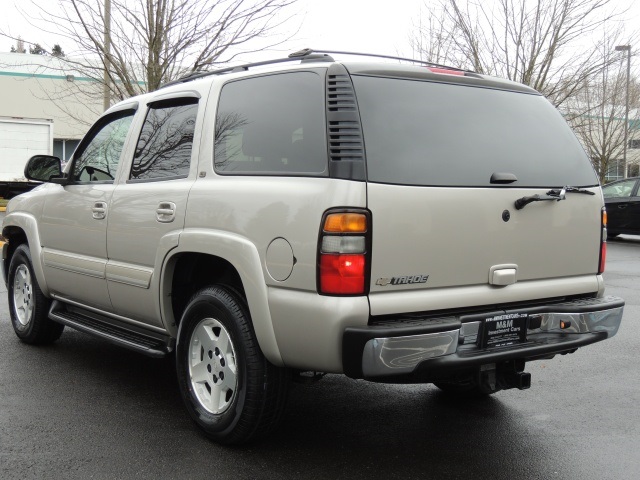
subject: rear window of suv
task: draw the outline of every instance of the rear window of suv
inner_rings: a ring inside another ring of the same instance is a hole
[[[492,173],[513,173],[519,180],[509,185],[515,187],[586,186],[599,184],[583,149],[559,112],[543,96],[510,91],[433,82],[353,75],[353,80],[361,116],[367,158],[368,180],[372,182],[408,185],[441,186],[489,186]]]

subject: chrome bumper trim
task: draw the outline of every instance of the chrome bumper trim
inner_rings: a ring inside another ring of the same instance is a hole
[[[607,310],[595,312],[572,314],[565,313],[547,314],[541,314],[542,318],[541,329],[531,330],[528,333],[544,332],[583,333],[606,332],[608,338],[613,337],[618,331],[622,317],[623,307]],[[570,326],[563,329],[560,326],[561,322],[570,323]]]
[[[368,341],[364,347],[362,367],[365,376],[377,376],[388,375],[392,373],[407,373],[413,370],[417,364],[425,360],[455,353],[459,337],[459,329],[447,332],[400,337],[378,338]]]
[[[466,324],[462,324],[462,328],[439,333],[371,339],[364,346],[362,357],[362,371],[365,377],[378,377],[399,375],[411,373],[420,363],[457,353],[459,345],[465,345],[465,351],[475,343],[479,332],[481,322],[473,322]],[[527,337],[534,339],[536,335],[562,334],[567,340],[575,339],[577,335],[604,332],[607,338],[613,337],[618,331],[623,313],[623,307],[584,313],[539,313],[541,320],[540,328],[528,329]],[[525,343],[516,350],[526,356],[530,344]],[[563,341],[557,341],[557,352],[563,351]],[[563,329],[560,326],[561,322],[571,325]],[[494,352],[498,349],[487,349],[486,352]],[[478,356],[482,356],[482,351],[478,349]]]

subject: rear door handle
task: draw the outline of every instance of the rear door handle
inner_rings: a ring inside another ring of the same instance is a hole
[[[625,209],[627,208],[627,204],[619,204],[618,207],[618,209]]]
[[[92,213],[93,219],[100,220],[102,220],[106,218],[107,210],[107,203],[105,202],[95,202],[92,208]]]
[[[156,218],[158,222],[163,223],[169,223],[174,221],[175,217],[176,205],[172,202],[161,202],[158,207],[156,211]]]

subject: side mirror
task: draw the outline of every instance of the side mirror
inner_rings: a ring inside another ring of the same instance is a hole
[[[60,179],[62,176],[61,160],[57,157],[48,155],[35,155],[29,159],[25,167],[24,174],[27,179],[43,182],[50,182],[53,178]]]

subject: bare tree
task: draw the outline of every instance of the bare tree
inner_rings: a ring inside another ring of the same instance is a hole
[[[111,0],[109,42],[105,43],[105,13],[102,0],[58,0],[60,14],[51,13],[49,7],[41,7],[41,20],[55,26],[56,33],[67,38],[78,49],[65,58],[67,64],[84,76],[93,80],[93,88],[99,94],[105,82],[104,71],[108,71],[106,81],[112,99],[118,100],[159,88],[162,84],[192,72],[196,72],[215,64],[231,62],[240,52],[245,53],[258,47],[254,40],[269,38],[273,44],[281,43],[273,36],[291,17],[285,15],[296,0]]]
[[[618,42],[614,39],[604,40],[602,47],[598,54],[603,57],[602,63],[606,64],[599,74],[585,80],[579,94],[568,100],[562,108],[564,114],[581,141],[602,183],[606,182],[608,175],[621,169],[620,161],[622,157],[625,138],[626,71],[626,55],[622,56],[613,49]],[[635,126],[636,131],[639,121],[638,115],[640,104],[640,85],[633,79],[630,88],[630,128]]]
[[[436,8],[430,8],[431,2],[424,3],[430,16],[426,23],[423,15],[410,40],[414,51],[424,59],[438,63],[447,63],[481,73],[496,75],[529,85],[542,93],[556,106],[561,105],[578,91],[592,75],[601,71],[609,59],[597,55],[598,50],[589,40],[596,31],[606,26],[612,31],[619,31],[620,12],[613,12],[613,0],[487,0],[482,2],[467,0],[435,0]]]

